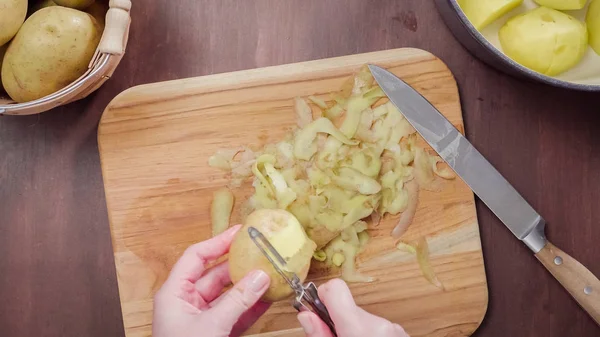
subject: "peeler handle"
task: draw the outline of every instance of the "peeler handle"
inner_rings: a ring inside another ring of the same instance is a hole
[[[314,311],[329,328],[334,336],[337,336],[334,323],[333,322],[326,307],[320,299],[318,295],[318,291],[317,288],[313,282],[310,282],[305,288],[305,292],[309,295],[310,299],[309,303],[310,303]]]

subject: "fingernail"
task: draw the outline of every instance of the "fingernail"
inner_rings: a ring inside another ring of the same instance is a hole
[[[257,293],[261,291],[266,287],[268,286],[269,282],[269,276],[264,272],[260,270],[255,270],[257,271],[252,272],[250,283],[248,287],[252,292]]]
[[[228,229],[228,231],[227,235],[231,237],[234,237],[237,233],[241,225],[236,225]]]
[[[304,314],[302,313],[297,316],[297,317],[306,335],[311,335],[314,331],[314,329],[311,318],[308,314]]]

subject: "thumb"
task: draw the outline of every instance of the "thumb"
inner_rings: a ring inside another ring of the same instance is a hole
[[[332,319],[337,326],[353,326],[361,323],[356,321],[359,316],[358,310],[361,310],[357,306],[350,290],[346,283],[340,279],[333,279],[319,287],[319,296],[327,308]]]
[[[339,336],[346,336],[351,337],[356,336],[391,337],[408,337],[400,325],[394,324],[387,320],[369,313],[357,306],[348,287],[345,282],[339,279],[334,279],[322,285],[319,289],[319,296],[326,306],[333,321],[336,327],[336,331]]]
[[[255,270],[246,276],[231,289],[223,295],[223,297],[209,310],[212,314],[214,321],[229,332],[242,315],[257,303],[262,296],[267,290],[270,284],[270,278],[266,273],[260,270]]]
[[[330,330],[328,326],[315,314],[309,311],[304,311],[299,313],[297,317],[307,337],[334,337]]]

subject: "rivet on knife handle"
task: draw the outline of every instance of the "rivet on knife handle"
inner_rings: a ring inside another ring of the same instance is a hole
[[[546,240],[544,233],[545,221],[474,146],[426,99],[412,87],[388,71],[378,66],[368,65],[374,78],[391,101],[423,138],[509,229],[516,237],[524,242],[544,265],[600,326],[600,280],[580,263],[554,246]]]
[[[593,319],[600,325],[600,280],[579,262],[549,242],[535,256],[564,287],[572,296],[584,310],[586,310]]]

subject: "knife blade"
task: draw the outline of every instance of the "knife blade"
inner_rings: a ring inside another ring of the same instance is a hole
[[[387,96],[426,141],[467,184],[492,211],[519,239],[524,241],[535,252],[539,251],[546,242],[539,236],[527,237],[539,226],[544,227],[544,220],[505,179],[440,112],[415,90],[407,84],[386,70],[375,66],[370,66],[371,72]]]
[[[600,280],[583,265],[550,243],[544,235],[545,221],[473,145],[425,98],[413,88],[390,72],[376,65],[369,65],[372,74],[381,88],[391,101],[424,139],[490,209],[516,237],[525,243],[535,254],[538,259],[569,292],[599,325],[600,323]]]

